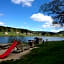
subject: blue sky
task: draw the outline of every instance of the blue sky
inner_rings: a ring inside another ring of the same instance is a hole
[[[22,28],[36,31],[48,31],[57,32],[63,30],[63,28],[59,28],[59,25],[53,26],[52,24],[53,20],[51,16],[45,15],[43,14],[45,13],[40,13],[38,12],[41,4],[43,4],[52,0],[0,0],[0,25],[2,25],[11,27]],[[57,27],[57,31],[56,29]]]

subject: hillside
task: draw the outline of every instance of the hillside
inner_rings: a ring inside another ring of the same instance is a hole
[[[16,28],[10,27],[0,26],[0,36],[64,36],[64,31],[61,31],[57,33],[52,32],[40,31],[34,31],[26,29]]]

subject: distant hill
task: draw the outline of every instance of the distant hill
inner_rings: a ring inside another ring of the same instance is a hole
[[[64,34],[64,31],[60,31],[60,32],[57,33],[59,34]]]
[[[17,35],[16,34],[23,36],[21,35],[26,35],[24,36],[29,35],[35,36],[33,35],[38,36],[60,36],[58,35],[63,36],[64,36],[63,33],[64,35],[64,31],[61,31],[57,33],[52,32],[40,31],[34,31],[26,29],[16,28],[10,27],[0,26],[0,35],[4,34],[3,35],[5,34],[10,35],[15,35],[13,34]],[[2,34],[2,32],[3,32],[3,33]]]
[[[27,29],[16,28],[10,27],[0,26],[0,32],[6,32],[6,31],[8,32],[15,31],[13,32],[18,31],[31,31]]]

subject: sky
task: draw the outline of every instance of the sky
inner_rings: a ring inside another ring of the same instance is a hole
[[[54,21],[51,16],[45,15],[44,13],[40,13],[39,10],[39,9],[41,5],[42,4],[52,1],[50,0],[0,0],[0,25],[3,26],[13,27],[17,28],[21,28],[35,31],[45,31],[50,32],[48,31],[52,32],[56,32],[63,31],[64,29],[64,27],[60,27],[60,25],[53,25],[52,22]]]

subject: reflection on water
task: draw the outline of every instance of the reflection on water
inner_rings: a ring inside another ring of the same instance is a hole
[[[0,43],[5,43],[12,42],[13,39],[17,39],[23,42],[27,42],[28,40],[32,40],[36,37],[0,37]],[[64,37],[40,37],[44,40],[48,39],[48,41],[59,41],[64,40]]]

